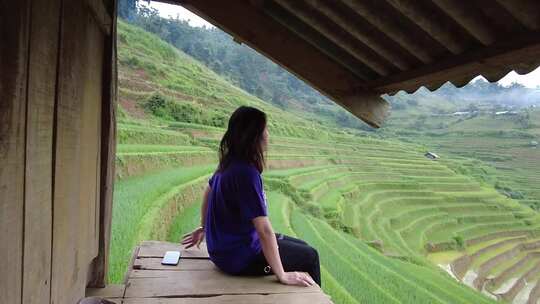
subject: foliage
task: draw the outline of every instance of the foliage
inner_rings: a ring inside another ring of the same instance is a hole
[[[145,108],[154,115],[165,120],[172,120],[181,122],[194,123],[218,127],[225,127],[227,118],[223,113],[216,112],[212,113],[204,110],[202,106],[190,103],[180,103],[168,99],[159,94],[154,94],[148,99],[144,105]]]
[[[142,240],[137,238],[142,220],[144,216],[159,197],[167,193],[171,188],[180,184],[188,182],[198,177],[208,174],[215,166],[201,166],[203,167],[181,168],[176,168],[119,181],[118,181],[115,186],[111,233],[110,264],[109,277],[109,281],[118,282],[121,280],[126,268],[132,249]]]

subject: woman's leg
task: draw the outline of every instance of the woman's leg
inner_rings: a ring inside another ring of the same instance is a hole
[[[269,270],[268,264],[266,260],[262,251],[261,251],[251,263],[239,273],[239,275],[254,276],[268,275],[272,274],[272,272],[267,270]]]
[[[295,238],[284,234],[278,233],[276,233],[276,236],[278,240],[285,240],[290,241],[301,244],[305,245],[309,245],[306,242],[300,239]]]
[[[281,235],[276,235],[278,244],[278,248],[283,267],[285,271],[296,271],[307,272],[321,288],[320,266],[318,252],[312,247],[303,241],[298,239]],[[270,269],[262,251],[259,254],[239,275],[249,275],[253,276],[274,274],[271,269]]]
[[[321,286],[320,265],[318,253],[316,249],[306,244],[297,242],[292,240],[284,239],[278,239],[278,247],[283,267],[285,271],[298,271],[307,272],[319,286]]]

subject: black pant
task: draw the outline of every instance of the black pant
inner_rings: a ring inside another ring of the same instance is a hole
[[[317,250],[310,246],[305,241],[281,234],[276,234],[277,243],[280,256],[283,267],[285,272],[294,271],[307,272],[318,285],[322,287],[321,283],[319,258]],[[269,275],[273,273],[268,264],[262,251],[261,252],[252,263],[239,273],[241,275]]]

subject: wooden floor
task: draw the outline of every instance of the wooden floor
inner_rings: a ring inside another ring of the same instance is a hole
[[[87,296],[101,296],[119,304],[182,304],[186,303],[203,304],[226,303],[282,303],[305,304],[332,303],[328,296],[323,293],[319,287],[305,287],[287,286],[277,282],[275,276],[257,277],[238,277],[226,275],[217,269],[210,260],[203,244],[200,250],[196,248],[186,250],[177,244],[163,242],[149,241],[143,243],[135,250],[133,260],[124,283],[119,285],[110,285],[102,289],[87,289]],[[167,266],[161,265],[161,259],[167,250],[179,250],[182,254],[181,260],[177,266]]]

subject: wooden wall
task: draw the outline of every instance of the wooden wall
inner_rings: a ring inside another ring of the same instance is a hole
[[[116,90],[115,45],[115,1],[19,0],[0,2],[0,254],[0,303],[18,304],[51,303],[60,304],[77,303],[84,295],[86,286],[103,286],[106,272],[110,223],[114,150],[114,115]]]

